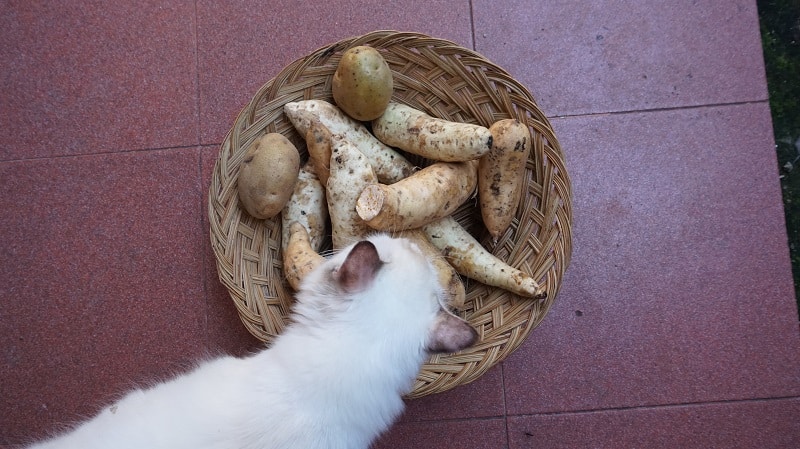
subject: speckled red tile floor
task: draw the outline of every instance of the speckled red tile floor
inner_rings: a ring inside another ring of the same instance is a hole
[[[577,1],[447,0],[287,2],[282,0],[225,2],[200,0],[162,2],[1,2],[0,7],[0,336],[0,447],[11,447],[87,415],[130,384],[161,378],[210,353],[247,353],[259,345],[243,328],[217,277],[209,242],[204,198],[217,149],[236,114],[258,87],[289,62],[329,42],[377,29],[419,31],[473,48],[503,67],[529,88],[553,124],[567,158],[574,189],[574,253],[560,295],[544,322],[512,356],[473,384],[410,402],[406,414],[376,447],[541,448],[800,448],[800,333],[792,285],[755,0]]]

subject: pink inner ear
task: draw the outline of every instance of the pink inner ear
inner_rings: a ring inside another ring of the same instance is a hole
[[[460,351],[470,346],[477,340],[478,334],[467,322],[458,317],[443,311],[440,311],[431,332],[428,344],[428,351],[435,353],[451,353]]]
[[[368,241],[361,241],[354,246],[351,250],[343,264],[333,273],[333,277],[339,284],[344,291],[351,293],[361,291],[369,287],[382,263],[374,244]]]

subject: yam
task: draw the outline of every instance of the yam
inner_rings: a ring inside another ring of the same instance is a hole
[[[385,183],[390,184],[406,177],[413,172],[414,166],[410,163],[398,152],[381,142],[371,134],[364,125],[348,116],[341,110],[334,105],[322,100],[305,100],[297,102],[290,102],[284,105],[284,111],[291,122],[301,135],[305,136],[313,121],[319,121],[333,134],[338,134],[353,143],[369,160],[379,181]]]
[[[466,161],[478,159],[490,150],[492,143],[492,136],[488,128],[479,125],[449,121],[437,118],[403,104],[392,102],[387,107],[382,116],[372,122],[372,128],[376,137],[387,145],[434,160],[449,162]]]
[[[332,244],[334,249],[339,249],[362,239],[374,231],[356,214],[356,203],[359,195],[367,186],[377,183],[377,178],[367,157],[356,148],[350,141],[333,135],[332,142],[332,154],[326,196],[331,223]]]
[[[441,253],[430,241],[424,232],[420,228],[398,232],[395,236],[406,238],[415,243],[422,252],[430,261],[437,273],[439,281],[443,289],[447,296],[446,305],[455,310],[463,309],[466,301],[466,290],[463,281],[452,265],[445,260]]]
[[[331,147],[331,132],[318,120],[312,122],[305,134],[305,138],[310,162],[313,169],[322,185],[326,185],[330,169]]]
[[[289,226],[292,222],[297,222],[306,228],[312,248],[316,251],[320,250],[327,226],[328,210],[325,194],[325,188],[307,162],[300,170],[296,184],[292,195],[281,213],[282,229],[281,247],[284,252],[289,240],[290,231]]]
[[[531,147],[531,139],[528,127],[516,119],[504,119],[494,123],[489,129],[493,137],[492,149],[479,160],[478,173],[478,183],[479,203],[482,219],[487,229],[495,242],[509,227],[514,217],[523,189],[524,174]]]
[[[530,298],[540,299],[546,296],[543,288],[529,275],[509,265],[489,252],[452,217],[447,217],[423,227],[424,231],[433,245],[439,249],[445,258],[462,275],[488,285],[501,288],[518,295]]]
[[[283,265],[284,275],[290,285],[295,291],[299,290],[303,278],[315,268],[325,261],[324,257],[317,253],[317,251],[313,248],[307,232],[305,226],[297,222],[291,222],[288,227],[288,235],[286,248],[283,252]]]
[[[477,164],[474,160],[467,162],[438,162],[428,166],[406,178],[390,185],[378,184],[369,185],[357,198],[356,208],[358,214],[372,229],[394,231],[417,228],[451,214],[473,194],[477,184]]]

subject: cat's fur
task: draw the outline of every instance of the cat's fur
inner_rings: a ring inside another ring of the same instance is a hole
[[[208,362],[189,373],[146,390],[135,390],[68,434],[33,446],[37,449],[54,448],[97,449],[164,449],[366,448],[398,417],[404,406],[402,395],[410,391],[419,368],[430,352],[454,352],[473,344],[477,334],[466,322],[442,309],[443,294],[431,265],[412,242],[377,234],[334,255],[306,278],[298,295],[291,323],[270,348],[247,358],[224,357]]]

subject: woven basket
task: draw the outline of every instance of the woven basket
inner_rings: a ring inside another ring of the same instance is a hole
[[[238,116],[223,143],[212,176],[209,193],[210,234],[220,279],[229,291],[245,327],[258,339],[269,343],[287,325],[294,294],[283,277],[280,249],[281,219],[261,220],[249,216],[238,203],[237,178],[241,161],[249,144],[265,132],[280,132],[297,146],[303,159],[307,158],[304,142],[283,113],[283,104],[304,99],[324,99],[332,102],[331,79],[343,51],[356,45],[368,45],[380,50],[393,72],[394,84],[393,99],[447,120],[479,124],[487,127],[499,119],[515,118],[528,125],[532,136],[532,149],[526,172],[527,188],[510,229],[494,245],[489,241],[474,200],[462,206],[455,215],[456,219],[496,255],[513,266],[534,276],[546,288],[547,298],[540,300],[527,299],[465,279],[467,290],[466,308],[460,313],[479,331],[480,339],[475,346],[457,354],[433,356],[422,368],[410,397],[417,397],[446,390],[473,381],[513,352],[542,320],[556,297],[571,254],[571,189],[562,151],[549,122],[527,90],[502,69],[475,52],[447,41],[413,33],[378,31],[321,48],[289,65],[260,89]],[[428,162],[409,156],[410,162],[422,165]]]

